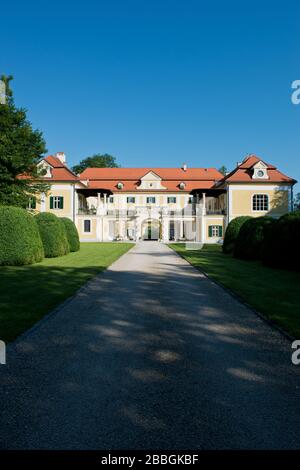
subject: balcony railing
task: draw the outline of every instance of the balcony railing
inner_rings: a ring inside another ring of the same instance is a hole
[[[94,209],[83,208],[79,208],[78,211],[78,215],[96,215],[97,211],[97,209],[93,208]]]
[[[174,210],[158,207],[139,206],[134,209],[108,209],[105,215],[118,218],[125,218],[130,217],[130,218],[138,216],[148,212],[151,216],[151,211],[154,216],[180,217],[189,217],[197,215],[200,216],[202,215],[202,205],[189,205],[184,209]],[[78,215],[97,215],[97,209],[95,208],[90,209],[86,208],[78,208]],[[206,215],[226,215],[226,209],[206,209]]]
[[[206,215],[226,215],[226,210],[224,209],[207,209],[206,211]]]

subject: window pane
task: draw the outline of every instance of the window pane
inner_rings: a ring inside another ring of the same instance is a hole
[[[253,211],[268,211],[269,207],[269,200],[268,195],[262,194],[256,194],[253,196],[253,200],[252,207]]]
[[[147,197],[147,203],[150,204],[154,204],[155,202],[155,197]]]
[[[135,203],[135,197],[127,197],[127,203]]]
[[[84,232],[90,232],[91,230],[91,221],[89,220],[84,220]]]

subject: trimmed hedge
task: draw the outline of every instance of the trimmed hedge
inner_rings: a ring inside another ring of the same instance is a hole
[[[75,252],[80,250],[80,244],[78,232],[76,227],[73,221],[68,218],[64,217],[60,219],[64,224],[66,231],[69,244],[71,252]]]
[[[36,215],[35,218],[37,222],[41,238],[43,243],[45,254],[47,258],[57,257],[65,255],[70,252],[70,248],[65,227],[64,223],[58,217],[50,213],[44,212]]]
[[[268,229],[274,227],[274,219],[270,217],[264,216],[263,217],[253,218],[250,219],[245,222],[240,229],[238,236],[235,243],[234,252],[234,257],[247,260],[260,260],[262,255],[262,249],[264,244],[264,240]]]
[[[41,261],[44,256],[44,251],[42,242],[36,222],[33,216],[24,209],[11,206],[0,206],[0,265],[26,265]]]
[[[225,235],[222,249],[225,254],[230,254],[234,252],[235,243],[238,236],[240,230],[243,224],[250,219],[252,219],[252,217],[248,216],[241,216],[234,219],[228,224]]]
[[[276,221],[271,231],[268,232],[266,236],[262,252],[262,260],[264,264],[273,267],[300,271],[300,246],[299,242],[300,238],[300,212],[298,211],[292,213],[286,214]]]

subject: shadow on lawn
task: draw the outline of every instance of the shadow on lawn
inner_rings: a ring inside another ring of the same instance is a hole
[[[37,330],[17,343],[8,358],[9,366],[3,371],[0,398],[1,413],[0,424],[4,431],[0,443],[1,448],[135,449],[294,448],[300,445],[298,429],[299,423],[299,371],[292,367],[287,343],[262,322],[255,315],[184,262],[170,269],[166,257],[159,257],[156,275],[146,271],[107,271],[95,279],[56,315],[52,317]],[[72,276],[90,275],[89,267],[82,270],[50,270],[39,270],[40,282],[47,279],[52,288]]]
[[[90,279],[105,269],[106,265],[96,267],[94,266],[87,266],[83,268],[75,267],[47,266],[36,264],[36,265],[12,267],[0,267],[0,275],[1,279],[0,288],[0,338],[6,341],[10,341],[32,325],[55,307],[72,295],[83,285]]]

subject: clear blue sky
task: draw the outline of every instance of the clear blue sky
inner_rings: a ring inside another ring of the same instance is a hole
[[[220,166],[224,164],[230,169],[248,153],[255,153],[300,181],[299,139],[300,135],[300,107],[291,103],[291,82],[300,78],[300,1],[219,1],[119,0],[72,3],[54,0],[46,3],[29,1],[1,6],[1,72],[14,75],[13,85],[16,104],[27,108],[29,118],[35,126],[43,131],[49,152],[64,151],[71,165],[96,152],[114,154],[121,166],[178,166],[184,161],[190,166]]]

